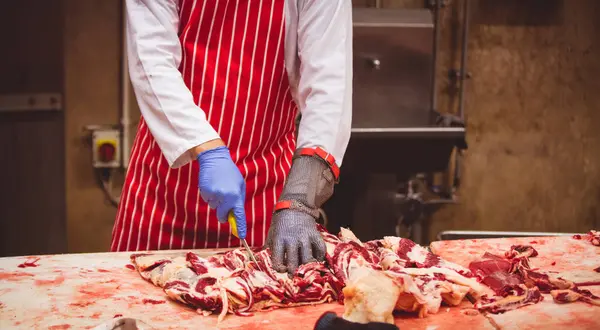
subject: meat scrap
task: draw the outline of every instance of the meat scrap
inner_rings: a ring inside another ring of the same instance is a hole
[[[515,292],[520,292],[517,294],[509,295],[499,298],[491,298],[485,297],[474,306],[481,312],[489,312],[495,314],[499,314],[529,305],[535,304],[543,300],[543,297],[540,292],[536,287],[528,288],[527,286],[520,284]]]
[[[467,294],[477,297],[492,296],[493,292],[486,286],[478,282],[476,277],[470,270],[437,257],[423,247],[407,239],[390,237],[362,243],[350,230],[342,229],[338,237],[329,233],[322,227],[318,226],[327,248],[325,262],[313,262],[300,266],[293,277],[274,271],[271,264],[270,251],[266,249],[254,252],[258,265],[250,260],[244,249],[238,249],[206,258],[201,257],[192,252],[182,255],[167,255],[163,253],[132,254],[131,260],[141,277],[161,288],[171,299],[194,308],[201,314],[219,314],[219,322],[227,313],[245,316],[255,312],[279,308],[309,305],[338,301],[346,305],[345,318],[362,322],[393,322],[392,311],[404,311],[417,313],[421,317],[438,312],[442,304],[453,306],[460,304]]]
[[[34,259],[29,259],[22,263],[17,266],[17,267],[22,268],[32,267],[36,267],[40,266],[36,263],[41,259],[39,258],[32,258]]]
[[[600,306],[600,297],[594,295],[588,290],[581,289],[577,288],[573,288],[568,290],[555,290],[551,291],[552,299],[557,303],[569,303],[574,302],[579,300],[593,305]]]
[[[587,290],[579,289],[575,283],[561,278],[557,278],[531,269],[528,258],[537,256],[538,252],[533,247],[525,245],[514,245],[505,254],[505,259],[487,252],[483,255],[482,260],[471,262],[469,268],[477,277],[480,282],[490,287],[497,297],[484,297],[475,305],[481,312],[499,313],[537,303],[543,300],[541,293],[549,293],[553,296],[553,300],[558,303],[565,303],[577,301],[583,301],[595,305],[599,305],[600,301],[598,297],[594,296]]]
[[[573,239],[581,240],[583,239],[588,241],[592,244],[596,246],[600,246],[600,231],[592,230],[590,230],[587,234],[583,235],[578,235],[580,234],[573,235]]]
[[[511,246],[510,250],[505,253],[506,258],[511,259],[515,258],[532,257],[536,257],[538,254],[537,250],[535,250],[532,246],[526,245],[515,245]]]

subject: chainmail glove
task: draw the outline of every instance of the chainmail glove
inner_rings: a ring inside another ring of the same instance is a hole
[[[287,272],[292,276],[295,272],[298,266],[315,260],[323,261],[325,257],[326,247],[316,225],[316,220],[319,216],[319,208],[331,197],[335,183],[335,178],[328,164],[319,158],[308,156],[300,156],[294,159],[291,169],[278,202],[289,201],[291,206],[274,212],[271,225],[268,234],[266,244],[270,250],[274,269],[279,272]]]

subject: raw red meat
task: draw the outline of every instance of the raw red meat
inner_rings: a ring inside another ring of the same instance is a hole
[[[343,229],[338,238],[319,226],[323,238],[327,246],[326,261],[309,263],[301,266],[291,278],[272,269],[269,250],[255,251],[258,265],[251,261],[243,248],[205,258],[201,258],[193,252],[171,255],[163,253],[147,254],[135,254],[131,256],[132,262],[143,278],[162,288],[170,298],[193,307],[203,314],[220,313],[220,320],[227,313],[249,316],[253,312],[278,308],[345,300],[342,291],[356,270],[368,268],[390,279],[401,289],[402,297],[390,303],[398,310],[417,312],[422,316],[437,312],[442,302],[452,305],[458,305],[468,292],[476,297],[493,294],[487,287],[479,283],[468,269],[441,259],[424,248],[407,239],[391,237],[364,243],[357,239],[351,231]]]
[[[540,293],[551,293],[555,302],[564,303],[580,300],[592,304],[598,305],[600,301],[598,297],[592,295],[589,291],[580,289],[572,282],[560,278],[556,278],[532,269],[529,265],[529,258],[537,256],[538,252],[533,247],[525,245],[514,245],[505,254],[506,259],[486,252],[481,260],[473,262],[468,266],[471,272],[477,276],[478,280],[492,288],[498,297],[484,297],[476,306],[482,311],[493,313],[498,313],[536,303],[543,299]]]
[[[525,257],[536,257],[538,254],[537,250],[535,250],[532,246],[526,245],[514,245],[512,246],[511,246],[510,250],[505,253],[505,256],[509,259]]]
[[[573,236],[573,238],[579,240],[584,239],[588,241],[592,244],[596,246],[600,246],[600,231],[592,230],[590,230],[587,234],[583,235],[579,235],[579,234]]]
[[[529,288],[521,284],[518,291],[517,289],[518,294],[508,296],[501,298],[491,298],[485,297],[474,306],[482,312],[487,312],[495,314],[499,314],[529,305],[535,304],[543,300],[543,297],[537,287]]]
[[[22,268],[32,267],[36,267],[40,266],[36,263],[41,259],[39,258],[35,258],[26,261],[18,265],[17,267]]]
[[[588,290],[580,289],[576,287],[568,290],[555,290],[551,292],[554,301],[558,303],[569,303],[574,302],[579,300],[593,305],[600,306],[600,297],[594,295]]]

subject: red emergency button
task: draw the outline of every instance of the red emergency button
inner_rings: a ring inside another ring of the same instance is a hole
[[[110,143],[106,142],[100,145],[98,149],[98,156],[100,161],[103,162],[110,162],[114,160],[115,158],[115,153],[116,149],[114,145]]]

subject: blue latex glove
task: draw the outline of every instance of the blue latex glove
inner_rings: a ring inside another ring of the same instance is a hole
[[[199,166],[199,174],[198,185],[202,199],[209,204],[211,208],[216,210],[218,221],[226,224],[229,211],[233,211],[236,221],[238,235],[240,239],[245,239],[247,230],[246,223],[246,218],[244,206],[246,188],[244,180],[239,170],[232,160],[228,148],[224,146],[205,151],[199,154],[197,158]]]

